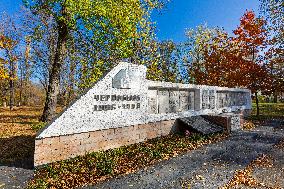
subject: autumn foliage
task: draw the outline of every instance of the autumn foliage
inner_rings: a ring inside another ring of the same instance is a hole
[[[8,77],[6,67],[5,69],[5,64],[6,64],[5,60],[1,59],[0,60],[0,80],[6,79]]]
[[[5,35],[0,35],[0,50],[8,50],[12,48],[14,44],[12,40],[7,37],[3,36]],[[0,58],[0,80],[6,79],[9,78],[7,67],[8,63],[8,61],[3,58]]]
[[[229,37],[227,33],[223,32],[219,32],[216,36],[213,37],[205,54],[205,62],[201,65],[191,67],[193,69],[191,77],[194,78],[195,83],[200,84],[214,85],[230,87],[245,87],[249,88],[254,92],[265,86],[268,82],[267,73],[263,63],[262,58],[258,54],[266,45],[266,32],[263,28],[264,20],[256,18],[253,11],[248,11],[240,18],[240,25],[237,29],[233,31],[235,35],[234,37]]]

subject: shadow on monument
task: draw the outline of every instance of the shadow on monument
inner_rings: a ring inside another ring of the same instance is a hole
[[[21,168],[28,169],[33,169],[34,165],[34,156],[35,140],[35,136],[30,136],[20,135],[22,136],[18,136],[7,138],[0,138],[0,166],[5,166]]]
[[[175,123],[176,127],[176,132],[185,134],[187,130],[188,131],[194,133],[199,133],[205,135],[224,132],[224,128],[222,126],[218,125],[211,121],[206,119],[201,116],[192,116],[190,117],[180,118],[176,119]]]

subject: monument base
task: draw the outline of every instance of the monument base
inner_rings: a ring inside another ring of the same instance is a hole
[[[162,121],[151,123],[118,128],[114,128],[82,133],[67,135],[37,139],[36,138],[35,144],[34,165],[37,166],[50,163],[75,157],[79,155],[83,155],[87,153],[103,150],[117,148],[126,145],[142,142],[150,139],[168,135],[168,134],[182,131],[182,126],[178,120],[170,120]],[[227,133],[231,132],[232,128],[240,127],[242,123],[243,117],[242,114],[234,114],[234,116],[242,118],[239,122],[232,122],[232,115],[217,115],[205,116],[206,119],[215,124],[222,126]]]
[[[135,125],[126,127],[109,129],[76,134],[60,136],[38,139],[36,139],[35,144],[34,165],[37,166],[78,156],[79,155],[83,155],[87,153],[115,148],[122,146],[141,142],[145,141],[149,139],[155,138],[173,133],[177,131],[177,125],[175,124],[175,120],[168,120],[145,124],[139,125]]]

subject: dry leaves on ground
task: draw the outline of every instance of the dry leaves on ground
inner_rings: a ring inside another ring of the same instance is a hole
[[[282,149],[284,148],[284,139],[281,140],[281,141],[274,145],[275,148]]]
[[[105,151],[91,153],[84,156],[80,156],[76,158],[59,162],[53,163],[35,171],[34,179],[30,183],[29,188],[48,188],[52,187],[59,188],[73,188],[77,186],[81,186],[87,184],[93,184],[108,178],[110,178],[118,175],[131,173],[139,169],[144,168],[155,163],[194,149],[206,144],[219,141],[227,137],[227,135],[221,134],[207,136],[195,133],[190,136],[178,135],[170,135],[140,143],[109,150]]]
[[[273,165],[273,160],[271,156],[263,154],[259,157],[251,162],[245,169],[236,171],[235,174],[231,180],[224,186],[219,189],[226,189],[233,188],[240,185],[243,185],[256,188],[261,186],[265,187],[270,188],[265,185],[265,183],[261,183],[256,179],[258,178],[254,178],[252,174],[255,167],[272,167]]]
[[[251,121],[245,121],[242,126],[243,129],[246,130],[250,130],[255,128],[256,127],[254,123]]]

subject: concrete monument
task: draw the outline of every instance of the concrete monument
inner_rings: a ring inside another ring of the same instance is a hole
[[[216,115],[233,112],[248,111],[251,109],[251,92],[247,89],[218,87],[219,86],[210,86],[151,81],[146,79],[146,67],[141,65],[137,65],[121,62],[103,78],[99,81],[88,91],[78,99],[59,116],[44,128],[36,137],[35,154],[35,166],[80,155],[92,151],[102,150],[142,141],[152,138],[164,135],[169,133],[173,126],[175,119],[180,118],[202,115]]]

